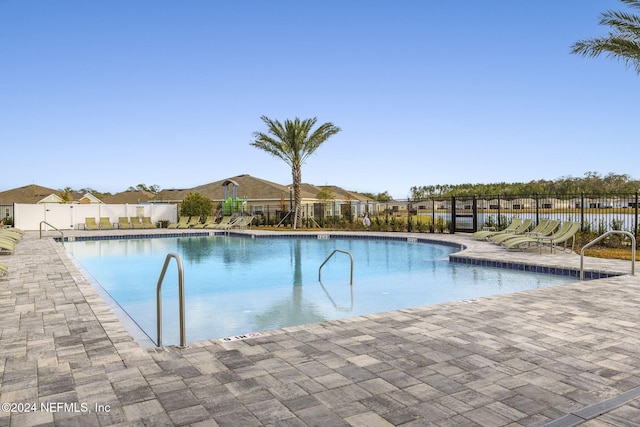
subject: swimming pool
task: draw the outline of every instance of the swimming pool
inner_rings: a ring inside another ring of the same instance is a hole
[[[459,251],[460,247],[389,239],[353,239],[325,235],[303,238],[259,238],[233,235],[225,236],[82,241],[65,243],[67,250],[146,333],[156,341],[156,285],[167,253],[178,253],[182,259],[184,268],[187,336],[188,342],[233,336],[254,332],[452,301],[463,300],[573,282],[575,278],[450,263],[447,255]],[[178,330],[177,271],[174,262],[169,265],[163,285],[163,344],[179,343]],[[346,254],[336,253],[322,269],[322,282],[318,280],[318,268],[335,249],[351,252],[354,259],[354,284],[349,286],[350,260]]]

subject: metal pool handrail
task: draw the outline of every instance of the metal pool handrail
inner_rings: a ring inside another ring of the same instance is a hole
[[[157,343],[158,347],[162,347],[162,312],[161,289],[162,283],[171,258],[175,259],[177,263],[178,273],[178,287],[179,309],[180,335],[180,347],[183,348],[187,347],[186,342],[185,313],[184,286],[184,274],[182,262],[180,256],[174,253],[168,253],[165,259],[164,265],[157,284]]]
[[[636,241],[635,236],[631,233],[626,231],[616,230],[612,230],[605,233],[588,243],[583,247],[581,251],[580,268],[580,280],[584,280],[584,253],[587,248],[593,245],[604,238],[612,234],[622,234],[626,235],[630,237],[632,242],[631,249],[632,249],[631,262],[631,275],[635,275],[635,269],[636,247]]]
[[[62,231],[58,229],[54,226],[50,224],[45,221],[41,221],[39,226],[40,232],[40,239],[42,239],[42,225],[45,224],[50,227],[54,229],[60,233],[61,235],[61,242],[64,246],[64,235]]]
[[[336,249],[335,249],[319,267],[318,280],[321,281],[321,270],[322,268],[336,252],[344,253],[345,254],[349,255],[351,261],[350,280],[350,285],[354,284],[353,283],[353,282],[354,260],[352,254],[349,252],[344,250]]]

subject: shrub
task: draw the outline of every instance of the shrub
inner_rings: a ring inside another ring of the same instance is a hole
[[[205,197],[199,193],[188,193],[184,198],[182,202],[180,216],[198,216],[202,218],[212,214],[213,208],[213,203],[211,199]]]

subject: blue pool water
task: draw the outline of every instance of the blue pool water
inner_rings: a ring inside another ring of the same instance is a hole
[[[390,240],[335,238],[253,238],[241,236],[217,236],[116,240],[78,241],[65,244],[67,249],[90,274],[150,337],[156,339],[156,286],[167,253],[178,253],[183,260],[185,285],[187,342],[238,335],[253,332],[433,304],[545,287],[571,282],[573,278],[449,263],[448,255],[460,248],[443,245]],[[171,261],[163,285],[163,344],[179,343],[178,329],[177,272],[176,263]],[[354,257],[354,284],[349,286],[350,257],[337,252],[322,269],[322,283],[318,279],[318,269],[334,249],[349,251]]]

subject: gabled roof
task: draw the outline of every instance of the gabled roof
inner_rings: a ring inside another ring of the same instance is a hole
[[[72,201],[83,203],[129,204],[155,202],[177,202],[183,200],[188,193],[197,193],[214,200],[223,200],[225,195],[223,183],[228,182],[237,184],[237,196],[242,199],[246,198],[250,200],[287,200],[291,197],[290,186],[283,185],[244,174],[188,189],[164,189],[154,196],[152,193],[140,190],[126,191],[112,195],[108,195],[100,199],[89,193],[83,194],[71,193]],[[0,204],[24,203],[33,204],[45,201],[50,202],[62,202],[60,191],[35,185],[29,185],[0,193]],[[357,193],[346,190],[336,186],[327,186],[334,195],[337,200],[343,200],[366,201],[370,199]],[[303,183],[301,187],[301,195],[303,199],[316,199],[317,195],[323,188]],[[232,186],[229,184],[227,197],[232,197]]]
[[[369,198],[358,193],[349,191],[337,186],[330,185],[320,186],[316,186],[309,184],[302,184],[303,189],[308,192],[313,194],[314,199],[320,191],[324,188],[328,188],[334,195],[336,200],[346,200],[350,199],[354,201],[374,201]]]
[[[140,202],[145,203],[150,201],[154,198],[155,194],[142,190],[128,190],[112,195],[103,197],[102,202],[110,204],[135,204]]]
[[[55,195],[59,197],[59,191],[53,189],[33,184],[5,191],[0,193],[0,204],[11,204],[15,203],[32,204],[38,203],[50,196]]]
[[[156,194],[153,200],[156,202],[172,202],[179,201],[183,200],[188,193],[193,191],[190,189],[165,189]]]
[[[78,199],[77,198],[77,202],[82,204],[87,203],[102,203],[104,202],[92,194],[87,192]]]
[[[240,198],[246,198],[252,200],[276,200],[283,199],[287,200],[290,196],[289,187],[251,176],[247,174],[237,176],[216,181],[189,189],[171,190],[163,190],[156,196],[155,200],[182,200],[189,193],[199,193],[204,196],[216,200],[223,200],[225,195],[223,183],[230,181],[237,183],[237,196]],[[303,190],[302,195],[303,198],[314,198],[317,193],[310,193]],[[229,184],[227,197],[232,197],[232,188]]]

